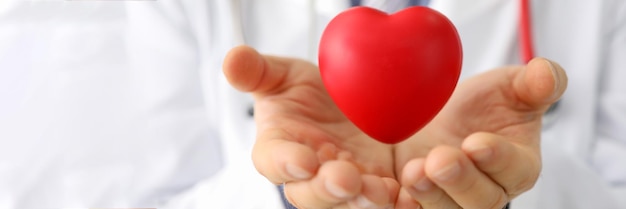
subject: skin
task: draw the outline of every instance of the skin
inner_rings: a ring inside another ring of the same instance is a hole
[[[252,156],[256,169],[274,184],[284,184],[286,196],[290,202],[299,208],[307,209],[326,208],[417,208],[436,209],[440,208],[499,209],[516,196],[530,189],[535,184],[541,169],[540,143],[541,117],[550,105],[560,98],[567,86],[567,76],[558,64],[542,58],[535,58],[526,66],[509,66],[489,71],[466,80],[459,84],[449,101],[439,114],[425,127],[412,137],[396,145],[383,144],[367,136],[352,124],[333,103],[323,86],[318,69],[315,65],[302,60],[262,55],[246,45],[232,49],[225,59],[223,72],[231,85],[241,91],[251,93],[255,99],[255,118],[257,126],[257,137]]]

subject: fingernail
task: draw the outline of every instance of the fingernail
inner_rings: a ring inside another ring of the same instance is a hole
[[[332,182],[328,181],[326,181],[325,184],[325,186],[328,192],[332,194],[334,196],[338,198],[344,199],[349,197],[351,196],[350,193],[336,184]]]
[[[471,158],[476,161],[483,162],[488,160],[492,155],[493,151],[490,147],[483,145],[476,145],[478,146],[471,147],[467,149],[467,152],[469,152]]]
[[[292,164],[286,164],[285,167],[288,174],[297,179],[307,179],[311,177],[313,175],[300,167],[296,166]]]
[[[352,203],[351,208],[360,209],[374,209],[379,208],[374,203],[363,195],[359,195]]]
[[[424,177],[415,184],[412,186],[418,191],[427,191],[431,189],[433,185],[433,183],[426,177]]]
[[[554,79],[554,83],[553,94],[549,99],[548,101],[554,101],[559,95],[560,89],[558,89],[560,86],[561,79],[556,67],[552,62],[546,59],[545,58],[545,62],[547,62],[548,66],[549,66]]]
[[[457,176],[460,172],[460,166],[458,162],[455,162],[445,167],[434,173],[434,178],[435,178],[441,181],[446,181],[451,179]]]

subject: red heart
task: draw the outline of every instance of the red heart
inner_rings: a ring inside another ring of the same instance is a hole
[[[459,36],[453,24],[442,14],[426,7],[410,7],[392,15],[367,7],[354,7],[343,12],[334,18],[327,26],[322,36],[319,51],[319,65],[324,84],[335,103],[354,124],[371,137],[385,143],[397,143],[406,139],[423,127],[439,112],[451,95],[458,80],[462,63],[462,51]]]

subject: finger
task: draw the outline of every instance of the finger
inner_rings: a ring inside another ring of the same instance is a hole
[[[418,209],[422,208],[420,204],[413,198],[405,188],[401,188],[399,194],[398,193],[398,198],[395,205],[395,209]]]
[[[534,147],[524,147],[518,144],[511,143],[505,138],[498,135],[487,133],[475,133],[465,139],[462,145],[463,151],[471,158],[475,166],[503,188],[510,198],[515,197],[524,192],[532,188],[537,180],[541,170],[541,165],[540,152],[538,146]]]
[[[475,167],[469,158],[458,148],[447,146],[438,146],[431,151],[427,156],[424,166],[426,174],[431,181],[440,188],[463,209],[501,209],[509,200],[503,189]],[[422,203],[425,208],[427,207]]]
[[[409,195],[425,209],[433,209],[458,208],[458,205],[441,189],[432,182],[426,174],[425,169],[425,164],[426,160],[423,158],[419,158],[408,161],[402,170],[401,183]]]
[[[357,197],[350,201],[348,205],[352,208],[359,209],[368,209],[387,208],[391,206],[395,200],[395,195],[392,194],[398,194],[399,187],[397,183],[389,178],[382,178],[378,176],[372,175],[364,175],[361,177],[363,182],[361,192]]]
[[[292,141],[286,140],[289,136],[277,129],[266,130],[259,134],[258,139],[253,148],[252,155],[253,162],[257,170],[270,181],[276,184],[298,180],[305,180],[311,178],[316,172],[319,166],[317,154],[308,146]]]
[[[287,198],[292,204],[298,208],[307,209],[326,208],[330,208],[346,202],[356,197],[361,192],[363,183],[361,176],[357,167],[350,163],[345,161],[328,161],[321,166],[316,176],[309,180],[305,181],[300,181],[290,182],[285,184],[285,194]]]
[[[387,208],[395,208],[395,203],[397,202],[401,188],[400,184],[399,183],[396,179],[387,177],[382,177],[382,179],[385,183],[386,187],[390,192],[388,193],[389,199],[388,197],[389,203],[389,204]]]
[[[251,47],[245,46],[239,46],[230,50],[226,56],[223,63],[223,72],[231,85],[240,91],[249,92],[267,92],[279,87],[288,75],[290,66],[295,60],[267,56],[263,56]]]
[[[518,73],[514,81],[513,82],[514,88],[519,98],[524,102],[533,106],[543,106],[551,104],[559,99],[567,88],[568,80],[566,73],[560,65],[544,58],[533,58],[528,64],[522,73]]]

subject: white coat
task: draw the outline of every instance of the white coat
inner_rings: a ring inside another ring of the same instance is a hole
[[[246,43],[265,53],[303,58],[315,62],[319,37],[326,23],[339,12],[348,7],[348,0],[203,0],[158,1],[0,1],[0,209],[107,207],[114,208],[148,207],[173,208],[282,208],[277,189],[257,173],[251,164],[250,151],[254,138],[254,123],[248,112],[253,102],[250,97],[231,89],[221,73],[221,62],[227,50],[236,45]],[[626,78],[626,2],[618,0],[595,1],[581,0],[534,0],[532,4],[536,54],[559,62],[569,74],[569,87],[560,104],[547,118],[542,139],[543,170],[536,187],[513,201],[512,208],[626,208],[626,83],[620,80]],[[464,47],[463,77],[504,65],[519,63],[517,48],[517,0],[431,0],[431,6],[447,15],[458,27]]]

